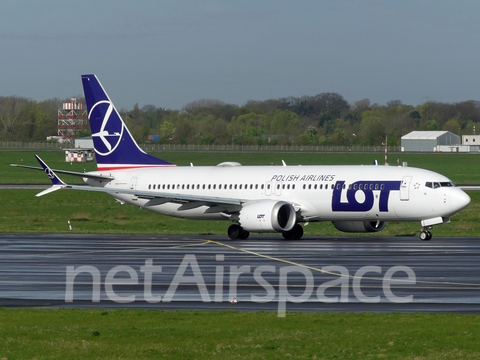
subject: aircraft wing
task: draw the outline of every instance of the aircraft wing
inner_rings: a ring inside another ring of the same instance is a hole
[[[43,191],[36,195],[38,197],[60,189],[66,189],[101,192],[107,193],[112,195],[119,194],[130,194],[139,198],[151,200],[144,206],[150,206],[162,204],[167,202],[188,203],[192,203],[188,206],[185,206],[185,209],[199,207],[205,205],[209,206],[222,205],[235,205],[240,206],[242,202],[238,199],[206,196],[201,196],[182,194],[176,194],[142,190],[126,189],[120,189],[100,187],[95,187],[83,185],[69,185],[62,181],[56,174],[54,170],[49,168],[47,164],[37,155],[34,155],[52,182],[52,187]],[[106,180],[106,177],[101,178]],[[76,173],[83,175],[82,173]]]
[[[67,171],[66,170],[50,169],[56,173],[61,174],[70,175],[84,178],[88,178],[96,180],[105,181],[109,181],[114,180],[114,178],[109,176],[96,174],[86,173]],[[30,169],[37,170],[45,171],[44,167],[39,167],[23,165],[15,164],[10,164],[10,166],[11,166]]]
[[[167,193],[151,191],[147,191],[128,189],[120,189],[88,186],[82,185],[66,185],[64,189],[80,190],[102,192],[114,195],[115,194],[130,194],[139,198],[146,199],[163,199],[174,202],[202,202],[206,204],[238,205],[243,204],[239,199],[218,197],[202,196],[181,194]]]

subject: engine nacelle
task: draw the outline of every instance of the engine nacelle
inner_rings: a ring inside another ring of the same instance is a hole
[[[336,229],[345,232],[377,232],[382,230],[386,227],[386,222],[368,221],[334,221],[332,222]]]
[[[263,200],[246,206],[239,212],[239,223],[244,230],[252,232],[280,232],[292,230],[296,222],[296,212],[292,205],[283,201]]]

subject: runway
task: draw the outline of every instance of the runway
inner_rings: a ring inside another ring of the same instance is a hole
[[[254,236],[247,240],[230,241],[224,236],[105,235],[34,234],[0,234],[0,306],[73,307],[217,310],[222,309],[249,311],[278,311],[285,307],[287,311],[406,312],[480,312],[480,238],[435,238],[429,242],[421,242],[417,237],[338,237],[308,238],[297,241],[286,241],[277,236]],[[234,298],[239,302],[234,305],[230,301]]]

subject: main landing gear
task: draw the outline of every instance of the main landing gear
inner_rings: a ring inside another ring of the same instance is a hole
[[[250,234],[249,232],[245,230],[239,225],[233,223],[228,229],[228,235],[231,240],[243,240],[248,238]],[[303,228],[300,224],[296,224],[292,229],[288,231],[282,232],[282,236],[287,240],[300,240],[303,235]]]
[[[303,235],[303,228],[300,224],[296,224],[292,229],[288,231],[282,232],[282,236],[287,240],[300,240]]]
[[[428,229],[424,228],[423,228],[422,229],[419,236],[422,241],[427,241],[431,240],[432,236],[432,234]]]
[[[242,228],[240,225],[234,224],[228,228],[228,235],[231,240],[235,240],[239,239],[243,240],[248,238],[250,233]]]

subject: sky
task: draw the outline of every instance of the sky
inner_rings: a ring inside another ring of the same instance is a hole
[[[324,92],[338,92],[351,104],[365,98],[381,105],[393,99],[415,106],[427,101],[452,102],[480,99],[480,1],[412,0],[334,0],[241,0],[184,0],[89,0],[75,1],[43,0],[1,0],[0,5],[0,96],[16,95],[40,101],[56,97],[63,98],[83,94],[80,75],[93,73],[97,75],[117,108],[131,109],[135,104],[180,109],[189,102],[201,99],[216,99],[241,106],[249,100],[275,99],[288,96],[315,95]]]

